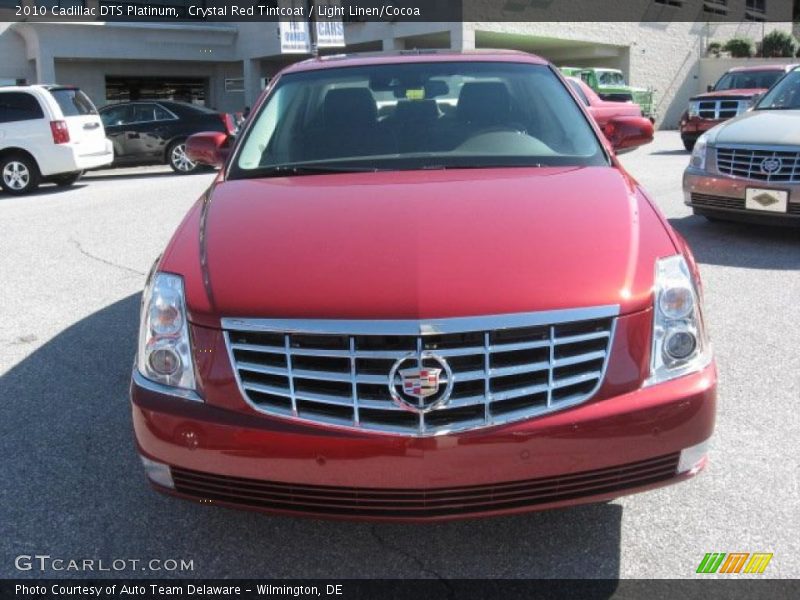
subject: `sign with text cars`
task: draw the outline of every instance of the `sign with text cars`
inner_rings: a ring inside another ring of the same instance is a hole
[[[281,20],[279,23],[281,54],[294,53],[306,54],[311,52],[312,48],[311,39],[308,21],[304,19],[302,20]],[[304,5],[304,1],[292,0],[281,0],[281,6],[289,7],[293,8],[297,6]]]
[[[343,14],[340,0],[316,0],[315,26],[316,28],[316,44],[318,48],[333,47],[345,47],[344,26],[341,14]]]

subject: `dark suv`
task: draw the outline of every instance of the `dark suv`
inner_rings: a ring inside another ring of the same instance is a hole
[[[199,166],[187,157],[185,151],[186,138],[192,134],[204,131],[216,131],[232,134],[235,129],[232,116],[203,107],[179,102],[158,100],[122,103],[105,106],[99,112],[107,135],[112,141],[114,148],[114,166],[124,166],[136,164],[168,164],[176,173],[187,174],[195,171]]]

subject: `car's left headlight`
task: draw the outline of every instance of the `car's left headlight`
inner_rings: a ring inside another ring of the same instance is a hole
[[[690,159],[690,166],[700,170],[705,170],[706,166],[707,151],[708,145],[708,138],[707,134],[702,134],[696,141]]]
[[[180,276],[168,273],[155,272],[143,292],[137,359],[137,366],[139,373],[148,379],[166,385],[191,390],[195,389],[195,378],[188,327],[183,280]]]
[[[656,265],[653,325],[653,337],[651,361],[651,373],[645,384],[650,385],[670,380],[702,369],[710,363],[712,356],[710,344],[705,332],[702,316],[698,287],[683,255],[676,255],[658,260]]]

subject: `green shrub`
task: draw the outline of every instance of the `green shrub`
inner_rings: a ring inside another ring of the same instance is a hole
[[[748,58],[754,56],[754,45],[752,40],[748,38],[732,38],[725,43],[724,50],[730,52],[732,57],[739,58]]]
[[[713,41],[708,44],[707,50],[707,54],[712,56],[719,57],[723,47],[722,43],[717,41]]]
[[[797,42],[791,34],[777,30],[776,29],[764,36],[761,47],[762,56],[771,58],[776,57],[793,57],[797,50]]]

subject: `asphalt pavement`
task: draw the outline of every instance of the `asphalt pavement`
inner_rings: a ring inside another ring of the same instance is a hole
[[[706,552],[771,552],[775,555],[763,576],[788,578],[800,576],[800,451],[800,231],[710,222],[695,216],[682,204],[681,173],[689,158],[675,132],[660,132],[652,144],[622,157],[627,168],[652,194],[663,212],[692,245],[704,277],[706,314],[720,369],[718,421],[708,470],[690,482],[602,504],[518,516],[430,525],[369,524],[285,518],[199,505],[162,496],[148,489],[134,448],[127,391],[135,344],[139,299],[146,273],[187,210],[214,177],[211,173],[175,177],[166,167],[93,172],[68,191],[45,185],[36,195],[18,198],[0,194],[0,481],[0,577],[175,576],[208,577],[504,577],[690,578]],[[14,565],[19,555],[48,555],[55,559],[101,561],[108,568],[114,560],[192,560],[192,570],[156,571],[136,567],[102,572],[19,570]]]

